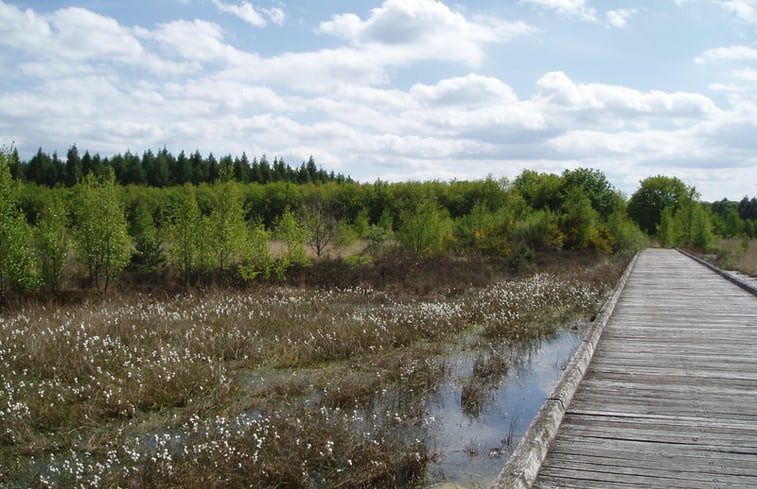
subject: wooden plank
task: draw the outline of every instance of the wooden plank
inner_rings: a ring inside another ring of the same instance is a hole
[[[647,250],[640,254],[597,346],[590,364],[574,395],[532,487],[541,489],[568,488],[757,488],[757,302],[754,296],[689,258],[670,250]]]

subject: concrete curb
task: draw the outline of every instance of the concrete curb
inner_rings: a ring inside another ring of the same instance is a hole
[[[683,250],[676,247],[677,251],[690,258],[696,261],[730,281],[745,290],[757,296],[757,287],[747,282],[728,272],[718,268],[702,259]]]
[[[612,294],[603,305],[589,331],[552,391],[539,411],[493,485],[491,489],[529,489],[535,480],[552,441],[556,435],[566,410],[576,390],[588,367],[600,337],[614,309],[619,297],[638,258],[638,252],[626,268]]]

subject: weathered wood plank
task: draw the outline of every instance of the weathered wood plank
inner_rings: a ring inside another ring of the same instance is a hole
[[[532,487],[542,489],[564,488],[757,488],[757,301],[754,296],[689,258],[670,250],[647,250],[640,255],[598,343],[591,362],[574,395]]]

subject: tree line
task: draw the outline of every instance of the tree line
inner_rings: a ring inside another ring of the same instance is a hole
[[[539,254],[574,250],[601,254],[630,253],[646,245],[651,237],[663,245],[708,249],[718,236],[755,237],[757,201],[702,203],[696,191],[675,177],[657,176],[646,178],[628,200],[598,170],[581,168],[554,174],[526,170],[513,180],[488,178],[474,181],[382,182],[360,183],[345,179],[312,180],[300,183],[276,179],[265,183],[240,181],[230,167],[219,171],[215,181],[163,186],[120,183],[112,166],[84,174],[71,185],[49,185],[21,179],[13,149],[0,152],[0,284],[0,296],[38,290],[53,292],[72,287],[90,287],[106,290],[125,273],[152,283],[167,280],[195,285],[214,277],[234,277],[241,281],[284,280],[293,267],[306,267],[336,247],[355,250],[343,258],[350,266],[368,266],[390,252],[409,253],[421,259],[445,253],[503,256],[513,269],[528,266]]]
[[[145,150],[141,156],[128,152],[102,158],[97,152],[93,155],[86,149],[82,156],[74,143],[67,151],[65,159],[61,159],[55,152],[51,155],[39,148],[36,154],[27,161],[21,161],[15,147],[8,154],[11,175],[15,179],[47,186],[73,186],[90,173],[100,177],[112,170],[116,181],[122,185],[144,185],[158,187],[191,184],[211,183],[224,176],[231,175],[237,182],[266,184],[271,182],[312,183],[352,181],[350,177],[340,173],[328,172],[316,165],[312,156],[294,169],[278,156],[271,163],[264,154],[259,159],[254,156],[251,162],[245,153],[239,156],[226,155],[218,159],[211,153],[205,158],[198,150],[188,155],[182,150],[176,157],[164,147],[156,152]]]

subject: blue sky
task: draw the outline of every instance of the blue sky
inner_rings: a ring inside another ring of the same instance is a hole
[[[757,0],[481,0],[471,1],[399,0],[372,1],[216,0],[86,0],[0,1],[0,144],[14,144],[25,159],[41,148],[64,155],[71,143],[102,155],[166,147],[171,151],[278,156],[295,166],[312,154],[320,165],[363,181],[386,180],[513,178],[525,169],[558,173],[581,166],[599,169],[621,190],[630,196],[644,177],[661,174],[675,176],[696,187],[707,201],[757,195]]]

